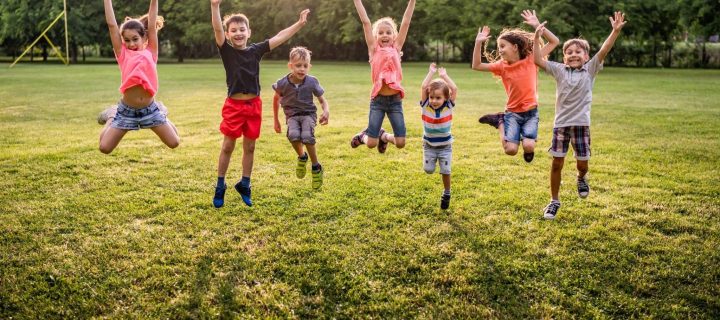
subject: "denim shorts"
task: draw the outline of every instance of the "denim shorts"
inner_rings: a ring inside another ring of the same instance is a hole
[[[505,111],[503,122],[505,135],[504,140],[513,143],[518,143],[523,139],[528,139],[537,140],[538,127],[539,117],[537,108],[524,112],[518,113]]]
[[[406,128],[404,120],[402,105],[402,99],[399,93],[391,96],[383,96],[379,95],[372,99],[370,103],[369,121],[366,133],[367,136],[373,138],[378,138],[383,121],[386,114],[393,129],[393,133],[395,137],[406,137]]]
[[[562,127],[554,128],[551,146],[548,151],[554,157],[565,157],[568,151],[570,144],[574,150],[575,158],[578,160],[589,160],[591,153],[590,126],[571,126],[569,127]]]
[[[158,107],[157,103],[154,101],[146,107],[142,108],[135,108],[128,106],[121,101],[117,105],[117,112],[111,124],[111,127],[124,130],[137,130],[147,128],[151,128],[163,125],[167,123],[167,118],[166,114],[162,113]]]
[[[452,156],[452,144],[441,146],[431,146],[424,142],[423,147],[423,159],[424,163],[423,168],[426,173],[431,174],[435,172],[436,167],[436,163],[439,163],[440,169],[440,174],[451,174]]]
[[[304,144],[314,145],[316,141],[314,134],[314,130],[316,126],[316,115],[298,115],[286,118],[287,132],[287,137],[290,142],[300,141]]]

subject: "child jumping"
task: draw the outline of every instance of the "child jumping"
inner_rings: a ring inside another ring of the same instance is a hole
[[[115,17],[111,0],[104,0],[105,16],[115,56],[121,70],[121,83],[120,90],[122,97],[118,104],[107,109],[98,116],[98,122],[105,125],[99,137],[99,149],[102,153],[109,154],[114,150],[128,131],[149,128],[170,148],[175,148],[179,145],[180,141],[176,128],[167,118],[167,110],[164,106],[157,103],[154,98],[158,88],[157,64],[158,54],[158,31],[163,25],[163,18],[158,16],[158,0],[151,0],[148,14],[136,19],[127,17],[122,25],[118,27]]]
[[[262,114],[262,102],[260,98],[260,89],[259,73],[260,61],[263,55],[285,42],[302,28],[305,24],[309,10],[305,9],[300,14],[298,21],[289,27],[281,31],[273,37],[260,43],[247,44],[251,34],[248,18],[242,14],[233,14],[221,19],[220,8],[221,0],[210,0],[211,6],[212,23],[216,44],[219,49],[224,68],[226,72],[226,81],[228,89],[227,96],[222,111],[222,121],[220,125],[220,130],[224,137],[218,164],[218,176],[213,203],[216,208],[224,206],[224,197],[226,189],[225,176],[238,138],[243,137],[242,179],[233,186],[239,192],[244,203],[248,206],[252,206],[250,177],[252,172],[254,157],[255,142],[259,138]]]
[[[354,4],[362,24],[368,50],[373,86],[370,97],[370,104],[369,119],[367,128],[354,136],[350,143],[352,148],[356,148],[362,144],[366,144],[369,149],[377,146],[380,153],[385,153],[388,143],[392,143],[398,148],[403,148],[405,144],[406,130],[402,107],[402,102],[405,92],[401,84],[402,77],[401,58],[401,51],[407,36],[416,1],[410,0],[406,9],[398,32],[396,24],[392,18],[388,17],[381,18],[372,25],[361,0],[354,0]],[[383,121],[386,113],[395,134],[386,133],[382,126]]]
[[[272,85],[275,92],[273,103],[274,131],[279,134],[282,130],[278,117],[278,111],[281,104],[286,118],[287,132],[287,137],[298,156],[296,168],[296,177],[303,178],[306,174],[308,156],[311,160],[312,180],[312,187],[318,190],[323,184],[323,168],[318,160],[314,133],[317,120],[317,108],[313,102],[313,96],[317,97],[323,111],[319,121],[321,125],[327,125],[329,117],[329,108],[327,100],[323,97],[324,91],[317,78],[309,75],[311,65],[311,51],[304,47],[295,47],[290,52],[288,66],[291,72]],[[304,144],[307,152],[302,149]]]
[[[435,173],[436,163],[439,163],[444,189],[440,205],[441,209],[447,209],[450,205],[452,149],[453,137],[450,132],[452,120],[452,116],[458,89],[444,68],[437,69],[435,63],[432,63],[421,87],[421,99],[420,106],[422,110],[422,118],[424,129],[423,141],[424,169],[427,174]],[[441,79],[431,80],[436,71]]]
[[[534,60],[537,65],[555,78],[556,82],[556,101],[552,143],[549,151],[553,158],[550,177],[551,201],[544,209],[544,219],[554,219],[560,207],[559,192],[561,181],[561,173],[568,150],[568,144],[572,145],[577,163],[577,190],[580,198],[588,197],[590,189],[586,177],[591,152],[590,125],[590,119],[592,96],[592,90],[597,73],[602,70],[604,59],[613,46],[622,29],[626,22],[622,12],[615,12],[613,17],[609,18],[612,27],[612,31],[600,49],[592,59],[589,58],[589,45],[587,41],[582,39],[569,39],[563,45],[563,63],[543,60],[540,54],[534,53]],[[536,28],[535,41],[537,41],[540,35],[548,32],[543,23]],[[535,44],[535,50],[537,50],[539,45]]]
[[[493,56],[486,52],[486,56],[491,63],[482,63],[481,56],[483,45],[489,38],[490,28],[484,25],[479,31],[476,38],[473,55],[472,70],[489,71],[501,78],[508,97],[504,113],[483,115],[479,121],[490,125],[498,129],[504,151],[508,156],[517,154],[521,140],[525,161],[529,163],[533,160],[538,128],[537,71],[532,53],[533,47],[533,34],[519,29],[505,29],[497,39],[497,54]],[[540,53],[544,57],[554,49],[559,43],[559,39],[546,29],[542,35],[548,41],[548,45],[543,46]],[[524,10],[521,16],[525,19],[525,23],[535,28],[540,24],[534,11]]]

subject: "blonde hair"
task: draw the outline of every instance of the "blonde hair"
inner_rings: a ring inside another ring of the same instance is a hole
[[[589,44],[586,40],[579,38],[573,38],[575,39],[570,39],[564,42],[562,49],[564,55],[566,49],[570,46],[572,45],[576,45],[580,48],[584,50],[586,54],[589,54],[589,50],[590,48]]]
[[[396,35],[398,34],[396,22],[390,17],[384,17],[372,23],[372,27],[373,35],[377,35],[379,28],[380,24],[385,24],[389,26],[391,29],[393,34]]]
[[[223,24],[226,32],[229,27],[229,23],[236,23],[240,24],[244,23],[248,29],[250,28],[249,21],[249,19],[243,14],[237,13],[239,14],[234,14],[226,15],[223,20]]]
[[[450,89],[447,83],[442,79],[437,78],[431,81],[428,85],[428,94],[431,93],[436,90],[442,90],[443,93],[446,100],[450,98]]]
[[[141,37],[145,37],[148,29],[149,17],[150,15],[146,14],[142,16],[135,18],[130,17],[126,17],[124,21],[120,27],[120,31],[121,35],[125,30],[135,30]],[[164,25],[164,18],[161,16],[157,16],[156,21],[156,30],[159,31]]]
[[[312,52],[305,47],[301,46],[299,46],[291,49],[289,55],[289,59],[290,61],[297,60],[306,61],[310,62]]]

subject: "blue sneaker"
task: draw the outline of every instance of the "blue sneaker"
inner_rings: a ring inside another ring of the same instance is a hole
[[[216,186],[215,190],[215,194],[213,200],[213,204],[215,208],[219,208],[223,206],[224,204],[224,198],[226,189],[226,185],[224,184],[221,186]]]
[[[242,187],[241,182],[238,182],[234,187],[239,194],[240,194],[243,201],[246,205],[251,207],[253,204],[251,198],[251,187],[249,186],[243,186]]]

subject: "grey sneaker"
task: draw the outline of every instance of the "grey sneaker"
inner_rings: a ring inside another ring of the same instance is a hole
[[[551,201],[544,209],[544,218],[550,220],[554,219],[561,205],[561,203],[557,201]]]
[[[578,194],[580,198],[585,198],[589,195],[590,189],[590,188],[585,178],[578,178],[577,182],[577,186]]]
[[[117,112],[117,105],[111,105],[97,115],[97,122],[101,125],[103,125],[107,123],[108,119],[113,118]]]

